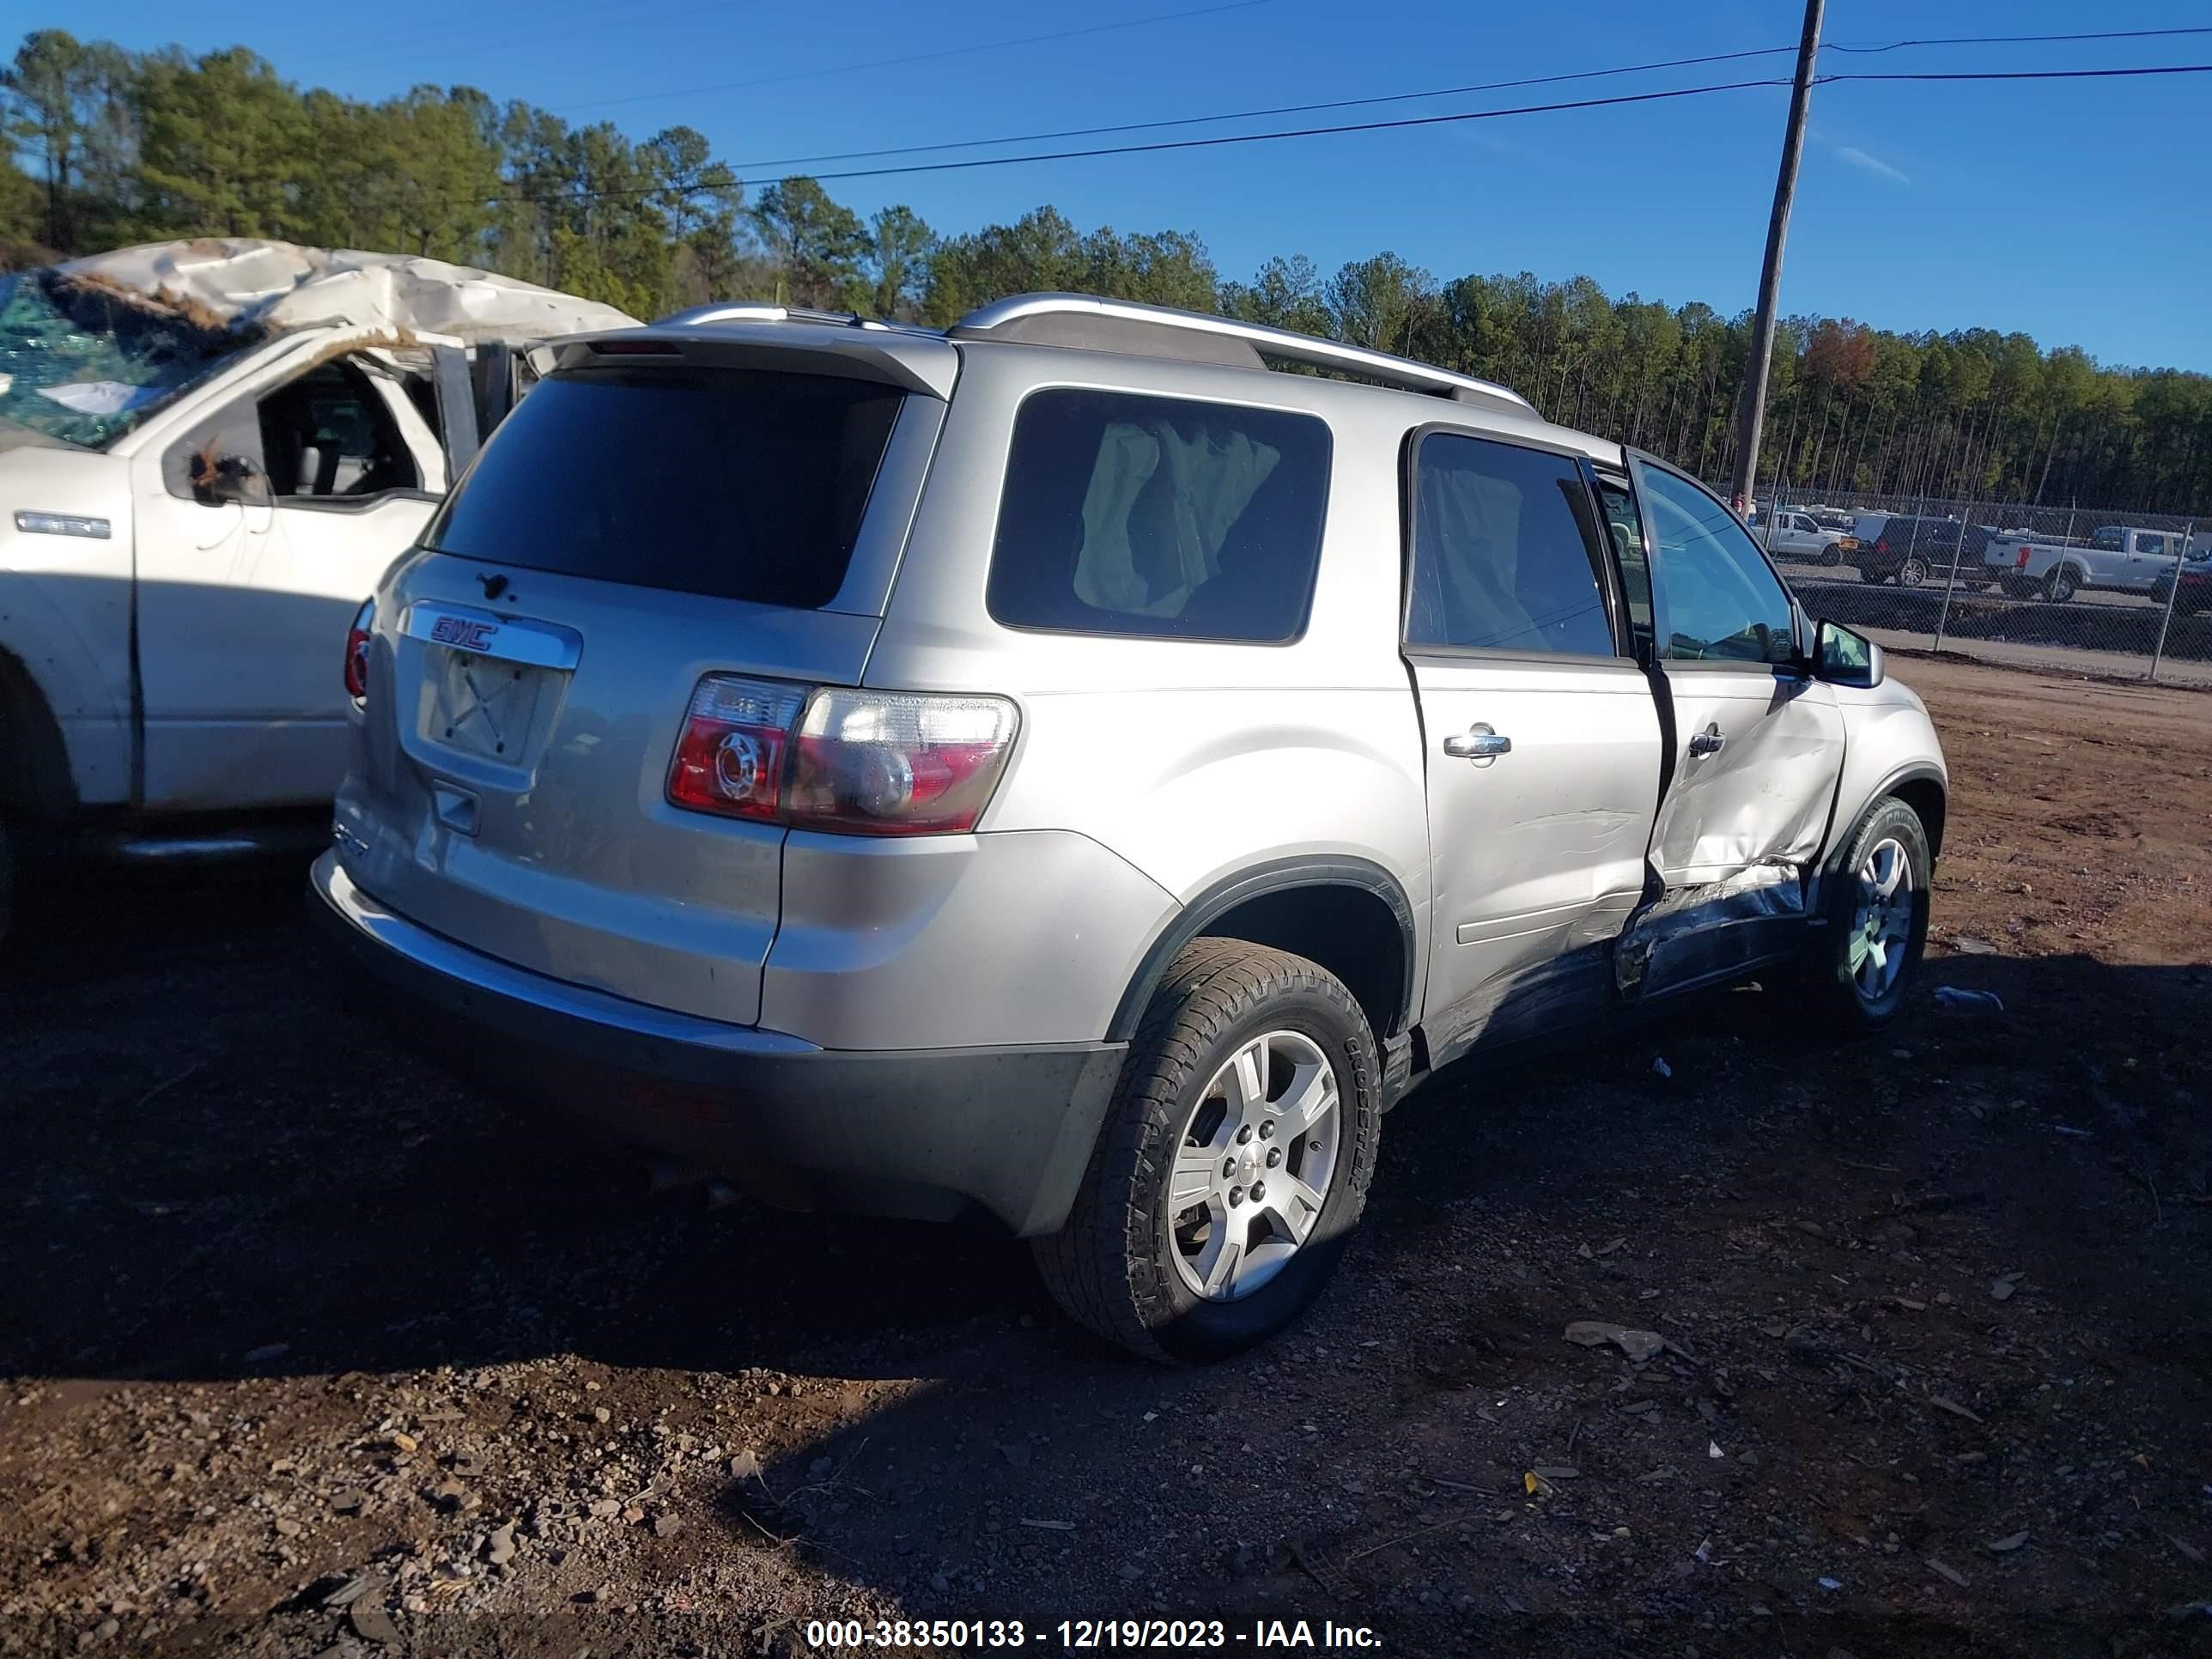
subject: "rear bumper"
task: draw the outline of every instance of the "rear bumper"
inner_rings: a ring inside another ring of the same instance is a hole
[[[380,998],[405,1040],[434,1051],[514,1104],[580,1117],[625,1143],[698,1164],[776,1203],[941,1220],[980,1209],[1019,1236],[1051,1232],[1063,1222],[1091,1152],[1125,1048],[1120,1044],[869,1051],[823,1049],[794,1036],[660,1010],[521,969],[466,948],[389,911],[352,884],[333,853],[325,853],[310,874],[309,911],[337,949],[387,993]]]

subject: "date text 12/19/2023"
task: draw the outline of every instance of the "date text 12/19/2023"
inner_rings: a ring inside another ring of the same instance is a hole
[[[1018,1620],[819,1620],[807,1621],[804,1633],[810,1650],[870,1650],[892,1651],[921,1648],[984,1650],[1036,1648],[1047,1651],[1218,1650],[1377,1650],[1382,1638],[1370,1627],[1299,1619],[1254,1620],[1248,1627],[1233,1627],[1222,1620],[1152,1619],[1067,1620],[1034,1626]]]

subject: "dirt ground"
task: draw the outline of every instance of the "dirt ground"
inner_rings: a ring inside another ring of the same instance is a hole
[[[1313,1318],[1273,1348],[1210,1370],[1164,1371],[1101,1349],[1054,1316],[1019,1247],[976,1235],[707,1205],[482,1101],[400,1053],[317,967],[293,869],[46,882],[1,971],[0,1652],[307,1656],[808,1653],[810,1619],[1022,1620],[1031,1650],[1062,1651],[1061,1620],[1222,1619],[1224,1650],[1256,1649],[1270,1620],[1364,1627],[1402,1654],[2149,1656],[2212,1653],[2212,697],[1897,659],[1942,723],[1955,781],[1924,994],[1895,1036],[1862,1048],[1805,1047],[1784,987],[1735,991],[1630,1036],[1464,1070],[1417,1093],[1388,1119],[1374,1200],[1346,1268]],[[1650,1358],[1564,1340],[1586,1318],[1663,1334]],[[1936,985],[1997,991],[2002,1016],[1939,1008]]]

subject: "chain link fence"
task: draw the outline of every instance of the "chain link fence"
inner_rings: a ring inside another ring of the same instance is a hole
[[[2066,669],[2212,687],[2212,513],[2202,518],[1935,497],[1793,490],[1786,483],[1761,495],[1748,525],[1813,614],[1863,630],[1886,645],[1946,650],[2007,665]]]

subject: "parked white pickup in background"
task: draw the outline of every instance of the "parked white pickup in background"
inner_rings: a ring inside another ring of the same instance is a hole
[[[1984,552],[1985,563],[2003,573],[1999,579],[2006,592],[2016,598],[2039,597],[2063,604],[2083,589],[2148,593],[2156,590],[2184,552],[2184,533],[2125,526],[2103,526],[2090,539],[2046,541],[2026,535],[2008,534],[1991,539]],[[2199,544],[2209,538],[2191,538],[2187,547],[2193,556],[2204,550]]]

